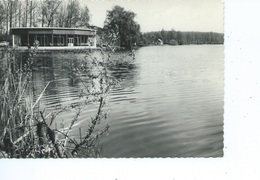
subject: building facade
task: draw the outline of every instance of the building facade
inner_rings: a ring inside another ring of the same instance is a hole
[[[24,27],[22,28],[13,28],[11,29],[12,37],[12,43],[13,47],[29,47],[34,46],[36,42],[40,47],[75,47],[73,46],[80,47],[91,47],[95,48],[96,46],[96,30],[92,29],[69,28],[65,28],[45,27]]]

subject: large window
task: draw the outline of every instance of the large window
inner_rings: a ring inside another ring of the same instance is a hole
[[[65,44],[64,37],[60,35],[54,35],[53,38],[53,45],[58,46],[64,46]]]
[[[50,44],[48,37],[48,36],[41,35],[37,35],[37,36],[36,38],[36,35],[34,36],[35,38],[33,39],[38,41],[40,46],[49,46]]]

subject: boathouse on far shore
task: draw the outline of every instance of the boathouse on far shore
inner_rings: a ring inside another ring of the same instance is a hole
[[[87,47],[92,48],[96,48],[96,30],[92,29],[74,28],[70,28],[48,27],[22,27],[20,28],[13,28],[11,29],[12,39],[12,43],[13,47],[29,47],[34,46],[34,43],[38,43],[40,48],[41,47],[45,47],[45,49],[51,49],[51,48],[55,49],[55,47],[60,48],[58,47],[65,48],[74,48],[81,47],[85,48]]]

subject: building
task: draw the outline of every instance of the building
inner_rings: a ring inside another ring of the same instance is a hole
[[[39,46],[39,49],[63,49],[86,48],[96,48],[96,29],[70,28],[47,27],[23,27],[21,28],[11,28],[12,39],[12,43],[13,47],[23,47],[27,48],[33,46],[36,42]]]
[[[96,26],[89,26],[89,28],[96,30],[96,45],[99,47],[101,47],[102,43],[105,43],[101,41],[103,40],[102,39],[104,38],[104,33],[105,33],[103,28]]]
[[[160,39],[158,39],[157,42],[158,45],[163,45],[163,41]]]

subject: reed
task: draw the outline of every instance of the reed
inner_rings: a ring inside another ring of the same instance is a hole
[[[20,63],[16,57],[16,52],[12,49],[7,49],[5,53],[7,55],[2,60],[4,65],[0,68],[4,75],[1,77],[0,92],[0,131],[2,135],[1,138],[1,144],[0,149],[5,151],[6,156],[11,157],[16,157],[17,150],[16,146],[25,135],[32,137],[34,135],[29,133],[32,132],[33,124],[33,107],[29,105],[32,100],[30,96],[24,98],[26,93],[29,93],[28,90],[29,85],[32,74],[31,66],[37,49],[36,47],[29,53],[29,57],[24,64]]]

